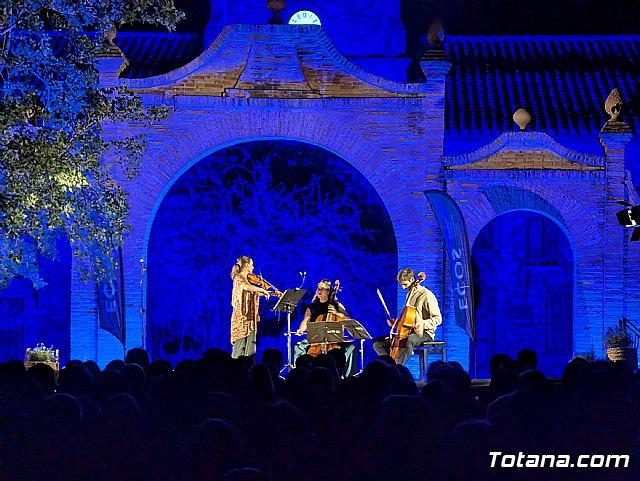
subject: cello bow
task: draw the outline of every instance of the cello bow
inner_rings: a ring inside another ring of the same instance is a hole
[[[378,287],[376,290],[379,298],[386,313],[388,317],[388,320],[391,321],[392,319],[390,312],[382,295],[382,294]]]

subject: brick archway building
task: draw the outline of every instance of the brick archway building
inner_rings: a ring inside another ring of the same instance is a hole
[[[573,248],[575,265],[574,352],[582,352],[600,344],[604,327],[615,323],[620,315],[640,312],[634,297],[640,295],[639,287],[627,283],[629,267],[637,264],[639,255],[626,247],[626,233],[611,221],[618,207],[610,199],[631,199],[634,193],[624,167],[624,151],[631,131],[622,123],[608,123],[600,137],[605,150],[603,156],[580,154],[553,141],[547,134],[532,132],[507,132],[484,147],[458,155],[445,156],[446,86],[451,63],[445,52],[431,52],[421,63],[427,79],[426,84],[407,84],[376,77],[353,65],[337,51],[322,29],[311,26],[260,26],[238,25],[226,27],[211,45],[195,60],[165,75],[137,80],[117,79],[122,67],[122,57],[102,58],[99,67],[104,85],[122,82],[141,94],[146,105],[167,105],[170,116],[148,130],[138,125],[123,125],[110,131],[109,135],[137,132],[149,134],[149,147],[142,162],[142,173],[135,181],[124,184],[130,200],[132,230],[123,248],[129,348],[144,342],[145,291],[140,282],[140,265],[145,259],[149,233],[155,212],[169,188],[188,168],[210,153],[236,143],[259,139],[292,139],[317,145],[337,154],[361,172],[381,196],[392,221],[401,265],[424,266],[431,286],[443,305],[445,324],[442,334],[449,344],[450,358],[468,366],[469,347],[465,332],[454,326],[440,230],[423,196],[414,194],[427,189],[444,189],[461,205],[472,243],[483,226],[502,213],[519,209],[534,210],[552,218],[565,232]],[[122,348],[109,334],[99,331],[93,290],[74,277],[71,328],[71,358],[95,358],[100,364],[119,356]]]

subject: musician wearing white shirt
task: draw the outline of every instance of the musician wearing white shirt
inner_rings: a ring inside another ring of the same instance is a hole
[[[406,339],[402,339],[397,360],[397,364],[405,364],[413,352],[413,348],[425,342],[434,340],[436,328],[442,323],[442,318],[436,297],[430,290],[416,282],[414,270],[408,268],[402,268],[397,275],[397,281],[405,290],[409,290],[406,300],[405,305],[415,308],[416,317],[412,331]],[[390,355],[390,342],[388,337],[374,340],[373,347],[376,353],[380,355]],[[388,322],[390,326],[394,325],[395,319],[389,318]]]

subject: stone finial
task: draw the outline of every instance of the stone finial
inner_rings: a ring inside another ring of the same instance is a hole
[[[514,122],[518,125],[521,131],[525,131],[527,126],[531,123],[532,117],[530,113],[524,108],[520,108],[513,114],[513,118]]]
[[[111,87],[119,84],[118,78],[120,74],[128,65],[128,61],[118,46],[114,42],[117,32],[116,28],[112,27],[109,31],[105,33],[104,41],[95,53],[95,64],[99,73],[100,83],[102,87]]]
[[[115,46],[114,40],[116,37],[117,33],[117,29],[114,25],[106,32],[105,37],[105,42],[110,46]]]
[[[113,42],[117,35],[117,28],[113,25],[109,30],[104,33],[104,38],[101,46],[99,46],[97,51],[95,52],[97,57],[107,58],[108,57],[121,57],[123,56],[122,52],[119,47]]]
[[[617,88],[614,88],[609,95],[605,102],[605,110],[610,117],[610,121],[616,122],[620,114],[623,103],[622,98]]]
[[[448,73],[451,68],[451,61],[449,56],[444,47],[445,32],[442,22],[439,18],[435,18],[428,30],[427,35],[428,44],[425,49],[419,63],[422,70],[426,76],[433,75],[443,75]],[[413,59],[411,68],[415,66]],[[411,81],[421,81],[419,80],[408,80]]]
[[[428,30],[427,34],[427,38],[429,45],[429,49],[438,50],[444,50],[445,31],[442,22],[440,18],[435,18],[432,23]]]
[[[602,134],[628,134],[632,132],[630,127],[625,122],[618,119],[621,112],[623,103],[621,95],[617,88],[614,88],[609,95],[605,102],[605,110],[610,117],[610,119],[606,121],[601,131]]]
[[[267,24],[284,24],[280,14],[282,10],[286,9],[286,0],[267,0],[267,8],[272,11],[272,15]]]

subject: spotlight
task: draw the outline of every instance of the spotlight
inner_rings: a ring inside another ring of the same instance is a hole
[[[634,227],[630,240],[635,242],[640,240],[640,227],[636,227],[640,225],[640,205],[633,206],[625,202],[619,202],[623,205],[628,207],[616,213],[616,216],[620,225],[627,227]]]
[[[635,223],[631,218],[631,210],[629,209],[625,209],[616,213],[617,218],[620,225],[623,226],[627,227],[631,227],[635,225]]]

